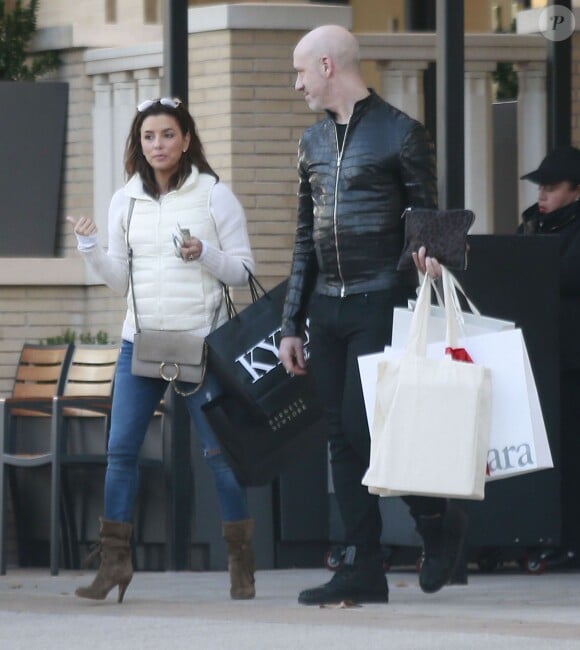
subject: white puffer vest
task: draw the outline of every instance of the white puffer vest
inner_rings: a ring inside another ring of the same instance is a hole
[[[189,229],[191,235],[219,248],[219,242],[214,220],[211,215],[209,206],[211,190],[216,181],[210,174],[200,174],[196,168],[192,168],[192,173],[180,188],[165,195],[158,201],[144,193],[141,179],[136,175],[125,185],[125,193],[135,200],[127,240],[133,252],[133,282],[140,330],[190,330],[203,337],[209,332],[222,300],[222,288],[220,282],[203,268],[199,261],[185,262],[175,254],[173,236],[179,227]],[[127,299],[128,308],[123,329],[135,330],[132,295],[130,286]],[[127,231],[127,220],[125,216],[124,227]]]

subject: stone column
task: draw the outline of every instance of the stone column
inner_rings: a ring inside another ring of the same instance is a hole
[[[493,230],[493,136],[491,74],[495,67],[491,62],[465,62],[464,100],[465,110],[465,207],[474,211],[476,219],[470,232],[474,234],[491,234]]]
[[[112,127],[113,122],[112,109],[112,90],[108,80],[108,75],[96,75],[93,80],[94,101],[93,114],[93,171],[94,187],[93,193],[94,219],[100,232],[105,234],[107,226],[108,205],[113,191],[113,185],[110,171],[113,167],[113,150]]]
[[[423,79],[423,73],[428,65],[428,61],[381,61],[380,65],[381,73],[381,94],[388,102],[424,124],[425,113]]]
[[[546,154],[547,144],[547,111],[546,68],[544,63],[521,63],[516,66],[519,84],[518,103],[518,149],[519,153],[518,168],[518,177],[536,168]],[[537,187],[527,181],[520,181],[519,188],[519,213],[537,200]]]
[[[112,179],[115,189],[119,188],[125,180],[124,171],[124,150],[131,123],[135,115],[137,102],[137,85],[132,72],[120,72],[109,75],[113,91],[113,157]]]
[[[156,69],[146,69],[142,70],[137,70],[133,73],[137,84],[137,96],[136,100],[138,104],[147,99],[154,99],[160,97],[160,84],[161,86],[160,70]]]

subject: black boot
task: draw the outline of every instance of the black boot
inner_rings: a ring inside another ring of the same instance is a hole
[[[388,587],[383,567],[382,556],[379,550],[365,553],[355,546],[349,546],[346,550],[344,562],[329,582],[318,587],[302,591],[299,595],[298,602],[305,605],[316,605],[341,602],[347,600],[359,603],[388,603]]]
[[[417,522],[417,529],[423,540],[423,555],[419,578],[420,587],[426,593],[435,593],[448,583],[459,559],[462,551],[467,529],[467,517],[461,508],[454,504],[449,504],[445,513],[441,515],[418,517]]]

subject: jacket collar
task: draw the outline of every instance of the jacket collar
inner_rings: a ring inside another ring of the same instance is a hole
[[[525,210],[522,215],[524,226],[525,233],[536,233],[534,232],[544,233],[557,232],[576,219],[580,211],[580,201],[574,201],[574,202],[551,212],[546,214],[539,213],[538,203],[536,203]]]
[[[354,117],[356,120],[362,113],[366,111],[367,107],[373,104],[375,100],[378,96],[372,88],[368,88],[370,94],[362,99],[356,102],[354,106],[352,115],[350,121],[351,123]],[[326,110],[328,117],[334,122],[336,114],[332,111]]]
[[[142,180],[139,174],[134,174],[126,184],[124,189],[125,193],[128,197],[143,200],[154,201],[153,197],[145,193],[143,186]],[[179,191],[188,191],[192,189],[197,182],[199,175],[198,169],[192,165],[191,172],[181,187]]]

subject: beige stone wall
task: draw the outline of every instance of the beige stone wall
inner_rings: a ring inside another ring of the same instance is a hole
[[[37,13],[38,25],[44,27],[75,23],[81,21],[90,22],[97,25],[104,23],[105,13],[105,4],[104,0],[40,0],[38,14]],[[143,0],[124,0],[129,4],[140,4]]]
[[[43,27],[75,24],[89,26],[97,30],[106,25],[106,0],[41,0],[39,5],[38,18],[38,24]],[[117,23],[126,27],[137,27],[145,24],[145,0],[116,0]]]

